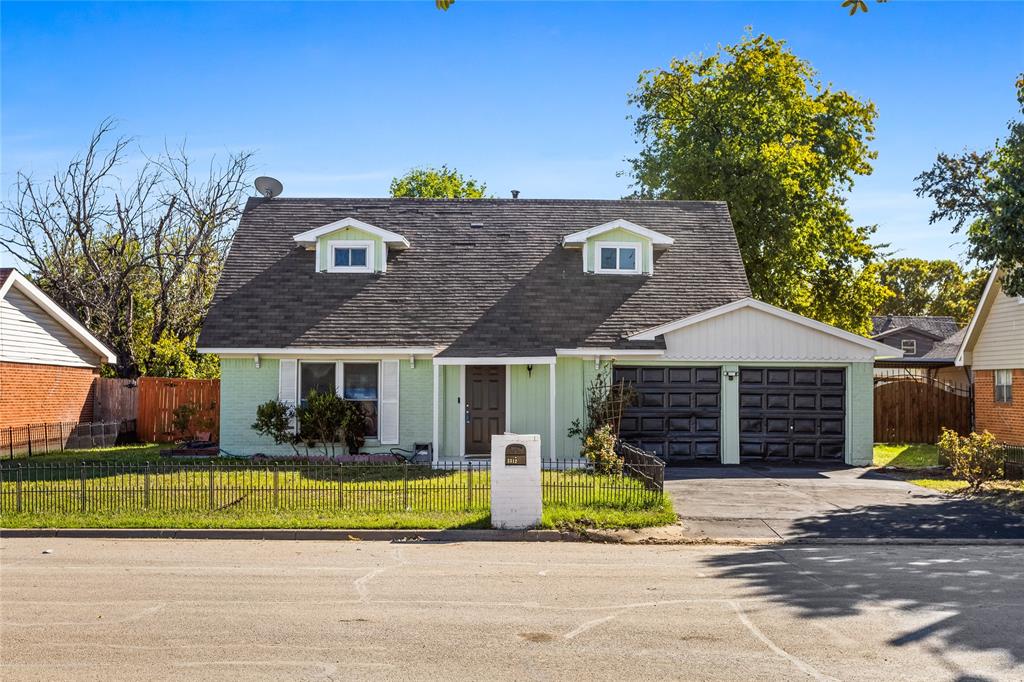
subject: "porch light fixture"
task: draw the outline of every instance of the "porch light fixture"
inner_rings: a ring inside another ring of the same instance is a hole
[[[738,376],[739,372],[735,370],[727,370],[723,372],[729,381],[733,381]]]
[[[527,364],[527,368],[528,376],[532,377],[533,365],[531,364]]]

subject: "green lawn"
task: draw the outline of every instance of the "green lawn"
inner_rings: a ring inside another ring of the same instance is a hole
[[[916,469],[939,466],[939,455],[937,446],[929,444],[874,444],[874,466],[879,467],[887,466],[908,469]]]
[[[136,463],[154,462],[162,460],[159,453],[161,449],[172,447],[170,444],[146,443],[147,444],[130,445],[82,450],[69,450],[30,457],[16,457],[13,461],[24,466],[39,464],[74,463],[83,462]],[[12,460],[5,459],[5,463]]]

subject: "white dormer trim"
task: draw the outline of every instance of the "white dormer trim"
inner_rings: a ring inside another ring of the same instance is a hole
[[[292,237],[296,243],[306,246],[315,246],[319,237],[347,227],[355,228],[374,235],[379,238],[390,247],[401,250],[410,247],[409,241],[401,235],[375,226],[357,219],[348,217],[323,226],[306,231]]]
[[[668,333],[744,308],[752,308],[766,313],[875,351],[876,357],[903,357],[903,351],[873,340],[846,331],[763,302],[752,298],[747,297],[697,314],[650,328],[628,336],[629,341],[649,341]]]
[[[16,286],[24,295],[35,303],[76,337],[91,350],[109,364],[115,364],[117,359],[114,353],[83,326],[34,284],[16,270],[12,270],[0,288],[0,299],[4,298],[11,289]]]
[[[563,246],[585,244],[590,239],[601,234],[618,229],[622,229],[649,239],[654,246],[667,247],[674,243],[674,239],[663,234],[639,225],[624,219],[618,219],[613,221],[571,234],[563,238]]]

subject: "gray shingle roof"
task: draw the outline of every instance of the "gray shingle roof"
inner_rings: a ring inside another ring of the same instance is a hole
[[[872,317],[873,328],[871,337],[896,329],[907,327],[911,327],[939,339],[945,339],[959,331],[959,326],[951,316],[892,316],[876,316]]]
[[[448,346],[444,354],[459,356],[521,356],[553,354],[554,348],[622,346],[624,334],[710,309],[750,294],[727,208],[723,202],[555,200],[277,199],[249,199],[242,217],[199,340],[200,347],[252,348],[368,346]],[[349,217],[404,235],[412,244],[408,250],[389,253],[387,273],[363,275],[314,272],[314,253],[294,244],[292,235]],[[674,246],[655,254],[654,276],[603,276],[583,273],[581,251],[562,248],[562,237],[621,217],[674,238]]]

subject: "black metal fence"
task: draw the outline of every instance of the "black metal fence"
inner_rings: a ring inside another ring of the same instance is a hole
[[[1024,445],[1017,445],[1003,444],[1004,468],[1004,476],[1008,479],[1019,480],[1024,478]]]
[[[111,421],[90,423],[68,422],[59,422],[0,427],[0,458],[12,458],[45,454],[70,450],[112,446],[116,444],[119,434],[135,430],[134,421],[126,422]]]
[[[487,511],[490,507],[491,471],[488,462],[441,462],[434,464],[301,463],[261,464],[212,461],[204,464],[177,463],[65,463],[43,464],[6,462],[0,469],[0,513],[187,512],[341,511],[346,512],[442,512]],[[656,505],[662,498],[661,487],[652,482],[664,479],[656,464],[625,464],[622,474],[600,474],[580,460],[546,462],[541,478],[544,504],[579,504],[626,508]]]

